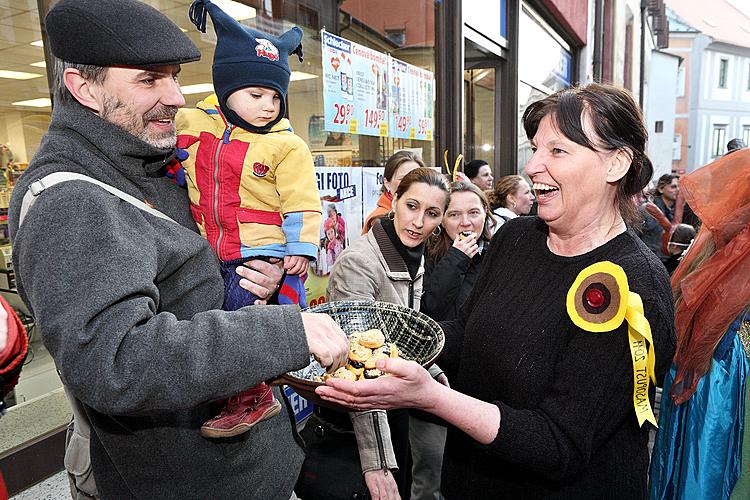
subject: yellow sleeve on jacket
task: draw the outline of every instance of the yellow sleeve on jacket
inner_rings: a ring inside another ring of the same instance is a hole
[[[320,235],[320,227],[322,220],[320,196],[318,191],[312,156],[305,142],[295,134],[290,137],[291,147],[275,169],[276,187],[280,197],[281,212],[283,217],[282,228],[285,234],[286,241],[287,255],[301,255],[316,259]]]

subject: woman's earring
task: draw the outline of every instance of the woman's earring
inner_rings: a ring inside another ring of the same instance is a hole
[[[394,210],[390,210],[392,211],[388,212],[387,217],[388,219],[393,220],[395,216],[395,212]]]
[[[512,208],[515,209],[517,205],[516,206],[516,202],[512,202]]]
[[[442,229],[441,225],[438,225],[432,232],[433,236],[438,236],[442,233]]]

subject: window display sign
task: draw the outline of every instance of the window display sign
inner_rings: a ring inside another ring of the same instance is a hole
[[[325,117],[325,130],[375,136],[387,135],[387,121],[386,117],[387,99],[387,55],[323,31],[321,32]]]
[[[434,96],[434,77],[433,73],[340,37],[321,30],[324,106],[324,127],[326,131],[375,136],[387,136],[425,140],[432,140]],[[395,79],[388,70],[393,68],[400,72]],[[395,126],[401,127],[397,132]]]
[[[390,82],[389,86],[390,108],[390,119],[389,126],[392,137],[432,141],[433,130],[434,82],[434,73],[393,58],[389,58],[390,62],[389,69]]]
[[[369,213],[376,205],[382,183],[383,168],[339,167],[317,167],[315,169],[320,195],[323,220],[321,227],[320,242],[317,259],[311,262],[305,286],[306,296],[310,307],[324,302],[329,274],[339,255],[353,241],[360,237],[365,215]]]

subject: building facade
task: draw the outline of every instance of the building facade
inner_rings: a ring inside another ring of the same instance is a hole
[[[726,145],[730,139],[739,138],[748,143],[750,139],[750,11],[744,3],[721,0],[712,3],[711,12],[707,13],[703,7],[686,0],[667,0],[670,23],[670,46],[667,51],[683,59],[679,72],[675,116],[674,149],[672,171],[679,173],[688,173],[712,161],[726,153]]]

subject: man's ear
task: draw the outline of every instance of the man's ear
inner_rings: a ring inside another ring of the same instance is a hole
[[[73,97],[81,104],[97,113],[101,110],[97,99],[98,93],[98,89],[89,81],[83,78],[78,69],[71,68],[64,69],[63,79],[66,87]]]
[[[613,183],[618,181],[626,175],[631,166],[633,157],[632,152],[628,149],[619,149],[611,155],[611,156],[607,161],[607,182]]]

